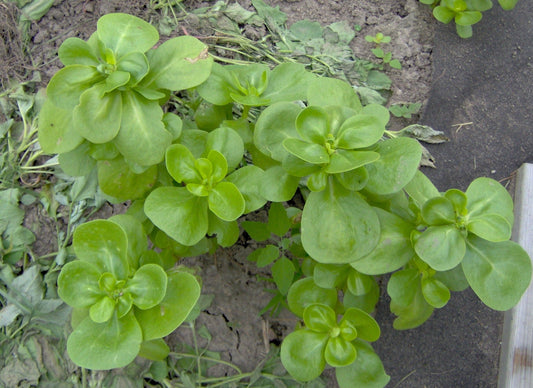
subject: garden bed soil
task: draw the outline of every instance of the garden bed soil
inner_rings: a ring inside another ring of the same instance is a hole
[[[419,328],[401,332],[392,330],[392,316],[385,293],[377,308],[376,317],[382,328],[382,337],[374,345],[391,377],[390,387],[492,387],[496,385],[502,315],[485,307],[472,292],[454,293],[450,302]],[[289,23],[304,19],[317,21],[324,25],[343,20],[362,27],[350,45],[357,57],[371,59],[369,48],[363,37],[381,32],[392,37],[392,44],[388,47],[402,63],[402,69],[388,72],[393,82],[391,102],[420,102],[429,104],[423,119],[426,123],[450,133],[452,122],[445,109],[455,112],[461,102],[448,98],[446,108],[440,107],[441,99],[449,97],[445,90],[450,81],[449,74],[437,64],[432,92],[433,37],[437,24],[431,17],[430,9],[415,0],[269,0],[268,4],[279,6],[288,15]],[[269,285],[260,278],[266,274],[245,260],[246,256],[257,246],[243,234],[234,248],[217,251],[215,256],[186,259],[185,264],[200,267],[204,294],[215,294],[213,304],[198,318],[197,327],[205,325],[212,336],[210,350],[220,352],[223,359],[233,362],[245,371],[251,371],[264,358],[272,344],[278,344],[297,322],[289,313],[276,318],[257,315],[271,297],[264,289]],[[148,1],[136,0],[127,2],[116,0],[59,0],[40,21],[31,25],[26,43],[16,27],[16,9],[9,4],[0,4],[0,30],[5,42],[0,44],[0,69],[2,87],[6,87],[8,78],[26,80],[34,70],[40,73],[43,87],[60,67],[56,54],[60,43],[72,35],[87,39],[94,30],[99,17],[110,12],[126,12],[157,24],[159,14],[150,8]],[[452,143],[443,148],[435,147],[430,151],[436,155],[438,170],[429,172],[440,189],[458,185],[464,190],[466,181],[491,171],[472,169],[472,160],[458,156],[451,149],[464,142],[475,149],[477,144],[466,143],[472,131],[451,135]],[[27,224],[36,230],[37,238],[35,249],[37,254],[46,254],[55,251],[55,227],[48,227],[40,209],[31,209]],[[457,56],[462,47],[466,56],[477,50],[477,29],[474,40],[466,42],[454,37],[445,27],[438,27],[439,36],[446,35],[444,42],[438,42],[440,61]],[[190,341],[190,329],[183,327],[170,337],[172,342]],[[194,25],[188,25],[186,20],[174,34],[189,33],[194,36]],[[187,9],[204,6],[208,3],[192,0],[182,3]],[[118,209],[108,206],[98,216],[105,219]],[[509,164],[503,172],[498,166],[498,176],[510,174],[516,164]],[[470,99],[464,103],[474,111],[480,100]],[[474,74],[468,73],[458,81],[473,80]],[[250,1],[240,0],[239,4],[250,8]],[[453,116],[458,120],[474,120],[474,118]],[[331,379],[327,386],[335,386]],[[466,153],[476,152],[469,148]]]

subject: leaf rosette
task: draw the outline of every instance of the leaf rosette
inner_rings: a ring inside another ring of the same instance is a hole
[[[141,352],[146,341],[158,340],[167,335],[183,322],[199,297],[200,287],[193,275],[181,272],[166,272],[157,260],[145,260],[151,255],[146,255],[147,240],[140,223],[130,216],[115,216],[112,221],[102,220],[91,221],[78,227],[73,238],[73,246],[78,260],[66,264],[62,269],[58,279],[58,294],[65,302],[75,309],[72,323],[74,329],[67,342],[67,350],[74,363],[89,369],[111,369],[127,365]],[[165,354],[166,345],[161,341],[158,345]]]

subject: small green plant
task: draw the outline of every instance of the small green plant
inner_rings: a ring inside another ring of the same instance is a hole
[[[457,34],[462,38],[471,38],[473,33],[472,26],[482,20],[482,13],[492,8],[493,4],[491,0],[419,0],[423,3],[432,6],[434,17],[442,23],[447,24],[454,20]],[[498,0],[501,7],[505,10],[510,10],[514,8],[518,0]]]
[[[418,114],[419,111],[421,107],[421,103],[408,103],[404,104],[392,104],[389,108],[390,113],[397,117],[411,119],[412,115],[414,114]]]
[[[478,178],[463,192],[454,188],[442,193],[418,170],[423,151],[416,139],[386,130],[391,113],[382,104],[363,102],[350,83],[311,74],[301,64],[281,64],[271,69],[261,64],[226,66],[212,64],[205,47],[192,38],[171,40],[152,50],[157,37],[148,24],[125,14],[111,15],[100,18],[97,33],[87,42],[69,39],[59,53],[66,66],[49,82],[49,97],[39,118],[39,136],[49,152],[59,152],[62,166],[72,155],[75,165],[82,166],[78,147],[91,161],[85,174],[97,170],[101,189],[122,200],[135,200],[126,215],[90,222],[77,227],[72,243],[77,259],[63,266],[59,280],[59,295],[74,308],[68,351],[75,363],[91,369],[106,369],[126,365],[139,355],[160,361],[170,353],[162,339],[184,321],[199,297],[200,287],[195,277],[182,267],[174,267],[178,259],[233,245],[240,235],[239,218],[270,203],[268,223],[240,222],[251,238],[265,241],[273,236],[278,242],[254,251],[249,258],[264,267],[270,264],[277,293],[264,310],[287,307],[300,321],[295,331],[287,336],[281,347],[281,362],[293,378],[307,382],[319,376],[327,364],[334,368],[339,387],[382,387],[390,380],[370,343],[380,336],[379,324],[370,316],[380,297],[376,276],[390,274],[387,290],[391,298],[390,310],[398,316],[393,327],[407,330],[423,323],[457,291],[470,287],[491,309],[507,310],[517,303],[531,280],[531,262],[525,250],[509,240],[513,222],[512,201],[505,188],[490,178]],[[185,100],[190,111],[183,119],[169,110]],[[299,210],[284,207],[298,192],[304,203]],[[165,105],[172,90],[188,89],[172,100],[175,105]],[[379,45],[389,40],[381,34],[371,39]],[[197,372],[200,377],[201,361],[197,356]],[[245,376],[238,369],[235,382]],[[133,46],[136,39],[146,44]],[[148,240],[156,250],[148,250]]]
[[[365,40],[370,43],[374,43],[376,48],[371,49],[372,53],[377,57],[375,58],[381,59],[384,65],[388,65],[392,68],[397,69],[401,69],[401,65],[400,61],[396,59],[392,59],[392,52],[385,52],[381,46],[383,44],[390,43],[392,37],[383,35],[382,33],[378,33],[374,36],[369,35],[365,36]]]

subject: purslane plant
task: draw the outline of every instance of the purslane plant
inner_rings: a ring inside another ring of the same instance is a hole
[[[433,16],[442,23],[447,24],[454,20],[457,34],[462,38],[471,38],[473,33],[472,26],[482,20],[482,12],[486,11],[492,8],[493,4],[491,0],[418,0],[433,7]],[[512,10],[515,6],[518,0],[498,0],[498,1],[503,10]]]
[[[240,222],[251,238],[261,241],[275,235],[279,241],[259,249],[249,256],[260,266],[272,265],[273,280],[278,289],[268,308],[288,307],[302,322],[282,343],[281,358],[287,370],[295,378],[306,382],[320,375],[327,364],[335,368],[340,387],[382,387],[389,381],[381,362],[369,343],[379,338],[379,326],[370,315],[381,295],[376,276],[391,274],[387,287],[397,330],[418,327],[449,300],[452,292],[471,287],[483,302],[495,310],[507,310],[517,303],[531,280],[531,263],[526,251],[509,239],[513,222],[512,201],[505,188],[490,178],[477,178],[465,192],[454,189],[441,193],[418,169],[422,153],[418,141],[405,137],[388,138],[389,109],[375,103],[363,106],[352,86],[340,80],[317,77],[298,64],[282,64],[271,70],[264,65],[234,66],[212,65],[204,46],[190,37],[175,38],[152,50],[156,36],[149,25],[126,14],[104,16],[90,41],[70,40],[59,54],[66,66],[51,80],[47,105],[39,119],[40,139],[48,152],[57,152],[67,172],[71,161],[76,173],[88,173],[96,167],[103,191],[122,200],[135,200],[126,215],[87,223],[76,230],[73,245],[78,259],[64,266],[59,279],[59,294],[74,310],[68,349],[73,361],[90,369],[105,369],[127,365],[137,354],[154,359],[164,358],[168,349],[161,338],[173,331],[185,318],[199,296],[199,285],[194,275],[173,266],[179,257],[196,255],[235,244],[240,234],[239,217],[262,208],[270,200],[269,223]],[[186,95],[196,99],[190,116],[180,118],[165,105],[171,90],[188,89]],[[142,137],[128,126],[132,117],[125,118],[124,101],[135,105],[142,101],[153,107],[154,115],[141,108],[134,117],[144,124]],[[288,213],[282,202],[291,201],[298,191],[304,200],[303,209]],[[131,56],[148,66],[136,73],[118,65]],[[137,156],[129,155],[118,137],[123,131],[136,146]],[[157,145],[157,156],[146,155],[145,138]],[[122,33],[115,36],[109,32],[109,22],[118,22]],[[137,52],[129,42],[137,40],[147,43]],[[99,160],[81,169],[82,153],[90,160]],[[113,137],[94,138],[113,127]],[[107,110],[114,98],[121,113]],[[76,78],[78,71],[92,76]],[[149,251],[146,233],[155,251]],[[138,158],[155,158],[147,164]],[[59,107],[66,99],[70,107]]]

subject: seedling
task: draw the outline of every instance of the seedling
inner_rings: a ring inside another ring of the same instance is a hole
[[[375,56],[376,58],[381,59],[384,65],[388,65],[392,68],[397,69],[401,69],[401,65],[400,61],[396,59],[392,59],[392,53],[384,51],[381,46],[391,41],[391,37],[385,35],[381,33],[377,33],[374,37],[369,35],[365,36],[365,40],[370,43],[374,43],[376,47],[370,50]],[[380,68],[382,70],[383,68],[383,64]]]

